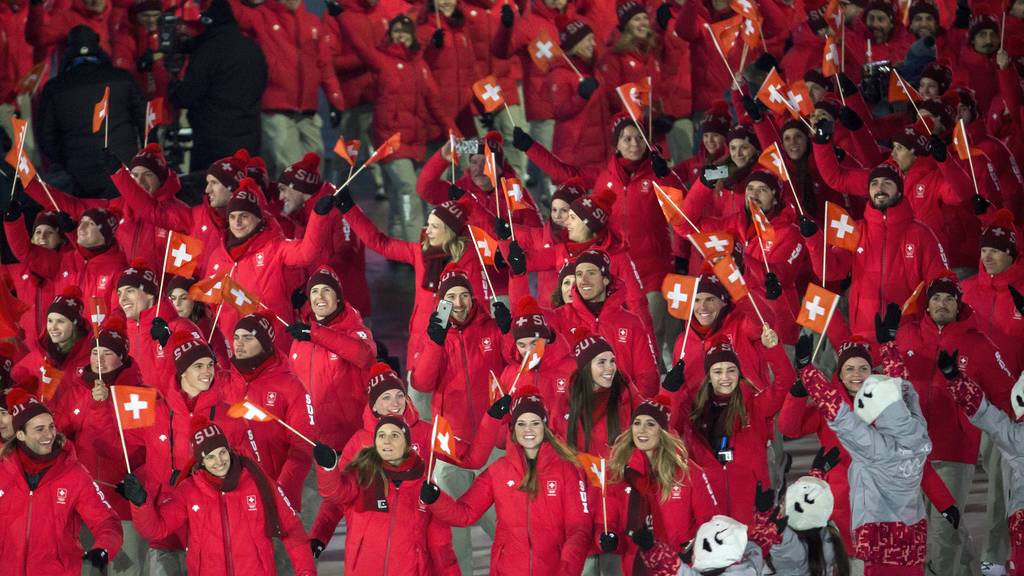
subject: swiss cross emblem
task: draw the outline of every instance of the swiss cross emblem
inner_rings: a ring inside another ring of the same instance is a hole
[[[556,391],[559,393],[566,393],[566,382],[565,378],[558,378],[556,381]]]
[[[915,197],[920,199],[925,197],[925,186],[922,184],[917,184],[915,188]]]
[[[629,334],[629,330],[625,328],[619,328],[617,334],[619,342],[626,342],[628,338]]]
[[[246,500],[247,506],[249,511],[255,511],[257,508],[256,503],[257,505],[257,500],[255,495],[247,495]]]
[[[490,337],[486,337],[481,339],[481,346],[484,352],[488,352],[493,350],[493,342]]]
[[[68,495],[67,489],[62,487],[57,489],[56,494],[56,500],[58,504],[66,504]]]
[[[966,367],[968,363],[968,357],[965,355],[961,354],[958,359],[959,366],[961,369]]]
[[[108,276],[104,275],[99,277],[98,284],[98,289],[102,290],[106,288],[108,281]]]
[[[256,266],[259,267],[263,267],[265,264],[265,260],[264,253],[259,251],[256,255]]]
[[[265,406],[270,407],[275,406],[277,398],[277,393],[274,391],[268,391],[266,394]]]
[[[546,484],[546,491],[548,496],[557,496],[557,481],[553,480],[549,480]]]
[[[681,499],[681,486],[677,485],[672,486],[671,495],[671,499]]]
[[[912,244],[907,243],[904,248],[904,253],[906,259],[914,258],[915,248],[916,247]]]

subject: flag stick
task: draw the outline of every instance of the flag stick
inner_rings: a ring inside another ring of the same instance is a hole
[[[896,69],[894,67],[891,72],[896,75],[897,80],[901,88],[906,95],[918,118],[924,126],[930,137],[932,134],[932,130],[925,121],[910,92],[907,85]]]
[[[121,421],[120,412],[118,408],[117,391],[118,386],[111,386],[109,389],[112,396],[119,437],[125,459],[126,467],[128,473],[131,473],[131,466],[129,460]]]
[[[698,292],[700,276],[696,276],[694,284],[694,289],[693,294],[690,299],[691,307],[691,313],[687,319],[684,334],[680,358],[681,361],[685,358],[686,346],[693,318],[692,304],[695,299]]]
[[[825,325],[818,341],[812,353],[811,362],[813,362],[820,348],[821,344],[826,338],[826,334],[838,302],[838,299],[833,299],[832,305],[827,316]]]
[[[471,238],[473,242],[473,251],[477,254],[479,263],[480,263],[485,281],[489,291],[492,302],[497,302],[497,298],[494,292],[493,285],[491,281],[482,257],[480,253],[478,244],[472,229],[467,226],[467,228],[470,233]]]
[[[207,338],[208,342],[212,341],[212,338],[216,330],[216,328],[223,306],[223,301],[221,301],[218,306],[213,321],[211,325],[209,334]]]
[[[828,236],[828,228],[830,223],[828,209],[830,202],[826,201],[825,206],[825,212],[823,236],[822,267],[822,273],[821,282],[823,289],[825,287],[827,275],[826,270],[827,262],[828,244],[827,240]]]
[[[790,177],[786,163],[785,158],[781,158],[782,153],[780,148],[780,155],[782,171],[794,197],[796,205],[801,216],[805,215],[801,202]],[[804,124],[808,124],[805,120]]]
[[[607,533],[608,531],[607,510],[606,505],[606,492],[605,488],[606,484],[606,472],[605,459],[601,457],[601,487],[602,509],[603,516],[604,532]]]
[[[353,175],[353,171],[354,165],[351,163],[350,162],[347,179],[351,179]]]
[[[571,58],[563,52],[559,51],[563,58],[578,76],[579,80],[583,80],[584,77],[579,70],[571,60]]]
[[[285,428],[312,446],[316,446],[316,443],[279,418],[274,419]]]
[[[731,67],[718,41],[709,24],[705,23],[704,26],[711,37],[713,43],[732,79],[733,84],[742,96],[744,93],[742,87],[738,82],[736,76]]]
[[[59,212],[61,211],[45,182],[37,175],[36,177],[44,190],[44,192],[53,205],[55,209]]]
[[[702,233],[700,229],[681,209],[668,195],[655,180],[651,180],[657,190],[661,192],[665,199],[674,210],[683,217],[692,228],[698,233]]]
[[[845,96],[843,93],[840,80],[838,71],[835,75],[837,84],[837,88],[840,96],[841,102],[844,107],[848,104],[846,104]]]
[[[517,383],[520,376],[525,369],[527,363],[530,356],[530,352],[524,355],[519,368],[511,386],[508,394],[513,394],[516,388]]]
[[[500,381],[495,375],[493,371],[494,370],[489,370],[489,373],[493,381],[497,387],[500,394],[503,396],[505,395],[504,391],[502,391],[500,383]]]
[[[455,148],[455,142],[454,135],[449,129],[449,149],[450,169],[451,171],[450,176],[451,184],[454,185],[456,180],[455,155],[456,155]],[[351,165],[350,167],[350,175],[351,173]]]
[[[162,299],[164,282],[164,278],[166,274],[166,267],[171,241],[173,234],[169,229],[167,232],[167,240],[161,273],[157,299],[155,317],[159,317],[161,303]]]
[[[1007,10],[1003,10],[1001,23],[1000,28],[1000,49],[1004,49],[1005,43],[1004,44],[1005,38],[1005,30],[1006,14]],[[958,552],[959,552],[962,548]]]
[[[653,124],[653,84],[651,76],[647,76],[648,90],[648,140],[653,140],[652,126]]]
[[[441,24],[439,11],[437,5],[437,0],[434,0],[433,5],[435,17],[436,28],[439,30],[441,29]]]
[[[19,180],[18,171],[19,166],[21,163],[22,156],[24,152],[24,142],[27,137],[27,123],[24,129],[23,137],[20,140],[18,148],[18,152],[15,165],[15,173],[12,182],[10,197],[13,200],[15,193],[16,185]]]
[[[766,272],[770,273],[771,271],[769,267],[768,261],[764,246],[763,240],[760,235],[760,233],[758,230],[758,242],[764,261],[764,265]]]
[[[362,170],[366,168],[368,164],[364,162],[353,174],[350,167],[350,175],[342,185],[335,187],[334,195],[336,195],[339,191],[350,183]]]
[[[104,149],[108,148],[109,122],[109,114],[110,116],[109,107],[109,98],[105,105],[106,107],[104,118]]]
[[[842,16],[840,23],[840,72],[845,73],[845,16]]]
[[[979,188],[977,183],[973,161],[973,155],[971,151],[963,118],[960,118],[959,122],[964,141],[964,145],[967,151],[967,159],[968,161],[973,185],[976,196],[980,196]]]
[[[286,327],[290,324],[281,317],[275,313],[266,305],[262,302],[258,302],[259,306],[266,310],[271,311],[271,314]]]
[[[103,383],[102,363],[102,359],[97,351],[97,375],[101,383]],[[100,348],[99,333],[100,328],[94,325],[95,348]],[[101,312],[100,308],[98,304],[96,304],[96,316],[99,317]]]
[[[762,325],[767,325],[767,324],[754,299],[752,294],[750,294],[748,289],[747,297],[753,307],[755,312],[762,323]]]
[[[427,481],[433,483],[433,472],[435,455],[434,450],[438,425],[438,420],[439,416],[435,414],[433,421],[432,429],[430,438],[430,452],[428,462]]]
[[[741,57],[738,70],[741,74],[744,69],[746,60],[749,50],[749,45],[744,41],[743,47],[741,53]]]
[[[511,123],[513,127],[517,127],[517,125],[512,115],[508,105],[503,99],[502,103]]]

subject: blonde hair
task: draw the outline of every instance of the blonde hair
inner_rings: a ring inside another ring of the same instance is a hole
[[[456,234],[447,224],[442,224],[451,236],[442,244],[441,249],[450,257],[453,262],[458,262],[465,252],[466,246],[466,242],[465,238]],[[430,247],[429,241],[425,236],[421,242],[421,248],[425,253]]]
[[[677,436],[659,427],[659,442],[651,458],[651,467],[654,473],[654,478],[660,487],[660,499],[663,503],[669,498],[673,487],[681,484],[689,478],[688,453],[683,441]],[[611,471],[610,482],[616,482],[623,480],[626,467],[636,447],[633,437],[632,429],[628,428],[618,436],[611,450],[609,464]]]

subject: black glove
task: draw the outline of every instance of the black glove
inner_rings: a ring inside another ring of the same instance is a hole
[[[958,367],[958,351],[954,350],[951,354],[944,350],[940,350],[937,359],[937,366],[940,371],[947,380],[952,381],[961,375]]]
[[[824,474],[835,468],[840,463],[840,449],[834,445],[827,453],[822,447],[818,450],[812,461],[811,470],[819,470]]]
[[[29,4],[32,6],[38,6],[43,4],[43,0],[29,0]]]
[[[958,506],[954,505],[949,507],[941,512],[942,516],[953,526],[954,530],[958,530],[961,519],[961,515]]]
[[[664,135],[670,133],[674,126],[675,120],[672,116],[664,115],[658,115],[653,120],[652,126],[654,134],[659,135]]]
[[[843,97],[849,97],[856,93],[858,89],[856,84],[848,77],[844,73],[840,72],[838,75],[841,93]]]
[[[495,119],[493,113],[489,112],[484,112],[479,115],[479,119],[482,125],[489,131],[494,130],[495,128]]]
[[[690,541],[680,546],[684,549],[678,554],[679,558],[684,564],[688,566],[692,565],[694,550],[694,541],[690,539]]]
[[[490,406],[487,411],[488,416],[495,419],[500,420],[509,413],[512,400],[511,395],[505,394]]]
[[[839,116],[838,118],[841,125],[851,131],[856,131],[863,127],[863,122],[859,115],[853,109],[848,106],[842,106],[839,111]]]
[[[504,303],[499,301],[493,303],[493,316],[502,334],[508,334],[511,328],[512,320],[510,312],[508,308]]]
[[[465,193],[463,189],[458,186],[454,184],[450,184],[448,190],[448,195],[451,201],[455,201],[459,200]]]
[[[9,222],[17,221],[21,217],[23,209],[22,203],[16,199],[12,199],[4,213],[4,219]]]
[[[318,465],[327,470],[333,469],[338,464],[338,456],[336,451],[326,444],[318,441],[313,448],[313,453],[314,459]]]
[[[533,144],[534,142],[533,138],[518,126],[513,128],[513,146],[517,149],[523,152],[527,152]]]
[[[508,269],[508,265],[500,249],[496,251],[494,258],[494,265],[495,269],[500,270]]]
[[[103,152],[104,158],[104,168],[107,174],[114,174],[124,167],[123,163],[110,148],[104,148]]]
[[[598,82],[593,76],[588,76],[581,80],[578,85],[577,91],[579,96],[584,99],[589,99],[593,93],[598,87]]]
[[[795,348],[795,366],[797,373],[812,362],[812,337],[808,334],[802,334],[798,339]]]
[[[611,532],[603,532],[600,536],[600,547],[603,553],[609,553],[616,550],[618,543],[618,538],[616,534]]]
[[[431,482],[425,482],[421,485],[420,496],[420,500],[424,503],[429,505],[437,501],[440,496],[441,491],[437,485]]]
[[[972,14],[971,10],[966,0],[958,0],[957,5],[954,27],[967,30],[970,26],[970,22]]]
[[[776,300],[782,295],[782,287],[777,275],[773,272],[767,272],[765,276],[765,284],[766,298],[769,300]]]
[[[775,492],[770,488],[767,490],[763,490],[761,481],[757,481],[756,485],[755,500],[755,509],[759,512],[769,512],[775,505]]]
[[[123,494],[126,499],[136,506],[140,506],[144,505],[147,499],[147,493],[139,480],[134,474],[128,473],[123,480],[124,490]]]
[[[336,205],[336,198],[334,195],[326,194],[317,201],[314,206],[314,212],[321,216],[327,215]]]
[[[767,52],[764,52],[755,60],[754,65],[756,69],[768,73],[774,68],[780,68],[778,60],[771,54]]]
[[[331,128],[338,128],[341,123],[341,111],[333,106],[329,106],[329,120]]]
[[[814,143],[821,145],[825,145],[830,142],[834,133],[834,122],[824,118],[815,123],[813,138]]]
[[[137,59],[136,65],[138,72],[143,73],[147,72],[152,69],[154,61],[154,52],[148,49],[144,54]]]
[[[286,326],[286,331],[291,335],[293,339],[301,341],[310,341],[311,337],[311,325],[303,322],[296,322]]]
[[[304,286],[300,286],[293,291],[290,298],[291,300],[291,304],[293,309],[301,309],[308,300],[308,296],[305,290]]]
[[[63,234],[69,233],[75,230],[77,226],[76,222],[73,219],[68,213],[61,211],[58,214],[58,225],[59,231]]]
[[[340,3],[335,0],[325,0],[326,8],[329,15],[334,17],[339,16],[343,12],[343,8]]]
[[[846,157],[846,153],[844,149],[838,146],[833,146],[833,152],[836,158],[836,162],[842,163]]]
[[[1016,310],[1024,316],[1024,296],[1017,289],[1012,286],[1007,286],[1011,294]]]
[[[348,213],[351,209],[355,207],[355,203],[347,186],[340,188],[334,196],[334,204],[342,214]]]
[[[652,168],[655,174],[659,179],[664,178],[669,174],[669,166],[667,161],[656,151],[652,151],[650,155]]]
[[[806,398],[809,394],[801,379],[798,378],[791,386],[790,391],[790,395],[796,398]]]
[[[817,224],[809,217],[803,214],[799,219],[799,227],[801,235],[806,238],[812,237],[818,230]]]
[[[928,149],[929,153],[935,160],[935,161],[940,163],[945,162],[948,156],[948,149],[946,143],[937,135],[933,134],[929,140]]]
[[[436,48],[439,49],[443,48],[444,44],[444,29],[437,29],[433,34],[431,40],[432,45]]]
[[[755,121],[759,121],[763,118],[763,114],[757,103],[751,95],[746,94],[742,96],[742,105],[748,116]]]
[[[514,21],[514,13],[509,3],[502,6],[500,13],[500,20],[502,25],[507,28],[512,28]]]
[[[688,258],[680,256],[675,256],[673,260],[674,260],[674,269],[675,273],[684,275],[688,274],[689,264]]]
[[[884,319],[877,313],[875,317],[875,325],[876,339],[880,345],[895,340],[902,313],[900,306],[894,303],[889,303],[886,308]]]
[[[312,554],[314,559],[318,559],[326,547],[325,543],[317,539],[310,539],[309,543]],[[330,3],[327,4],[330,6]]]
[[[107,551],[101,548],[94,548],[84,553],[82,557],[83,561],[87,561],[94,567],[101,572],[104,571],[109,561],[109,557]]]
[[[925,47],[929,49],[933,48],[935,44],[935,39],[931,36],[927,36],[921,39],[921,40],[925,46]]]
[[[973,198],[974,207],[974,211],[975,215],[980,215],[985,213],[991,205],[989,201],[979,194],[976,194]]]
[[[669,23],[672,17],[672,10],[670,2],[663,2],[658,8],[656,12],[656,16],[655,20],[662,31],[666,31]]]
[[[427,334],[432,341],[439,346],[444,346],[447,334],[448,326],[442,327],[441,321],[436,312],[434,312],[431,316],[427,329]]]
[[[882,100],[882,90],[880,81],[878,77],[874,77],[864,76],[861,81],[859,87],[860,92],[865,102],[872,106],[878,103]]]
[[[160,342],[161,347],[166,347],[168,341],[171,335],[171,331],[166,321],[159,317],[155,317],[152,321],[149,333],[152,340]]]
[[[648,551],[654,547],[654,539],[653,532],[650,528],[646,527],[633,531],[629,536],[637,547],[644,551]]]
[[[500,240],[509,240],[512,236],[512,232],[510,224],[504,219],[500,217],[496,217],[495,224],[495,231]]]
[[[679,359],[674,365],[666,374],[661,385],[667,392],[676,392],[682,387],[684,380],[685,363],[683,359]]]
[[[518,276],[526,273],[526,255],[517,241],[512,241],[509,246],[509,254],[507,260],[513,275]]]

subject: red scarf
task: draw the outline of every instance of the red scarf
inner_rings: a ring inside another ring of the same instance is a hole
[[[421,458],[415,452],[411,452],[397,467],[383,462],[382,466],[383,478],[379,475],[375,475],[373,480],[369,487],[361,491],[361,502],[358,510],[365,511],[388,512],[387,500],[388,490],[387,483],[393,484],[397,487],[404,481],[416,480],[424,475],[425,466]]]
[[[237,238],[228,230],[225,236],[225,245],[232,260],[236,262],[244,256],[252,244],[252,240],[258,236],[265,229],[265,221],[261,221],[253,229],[249,234],[241,238]]]

